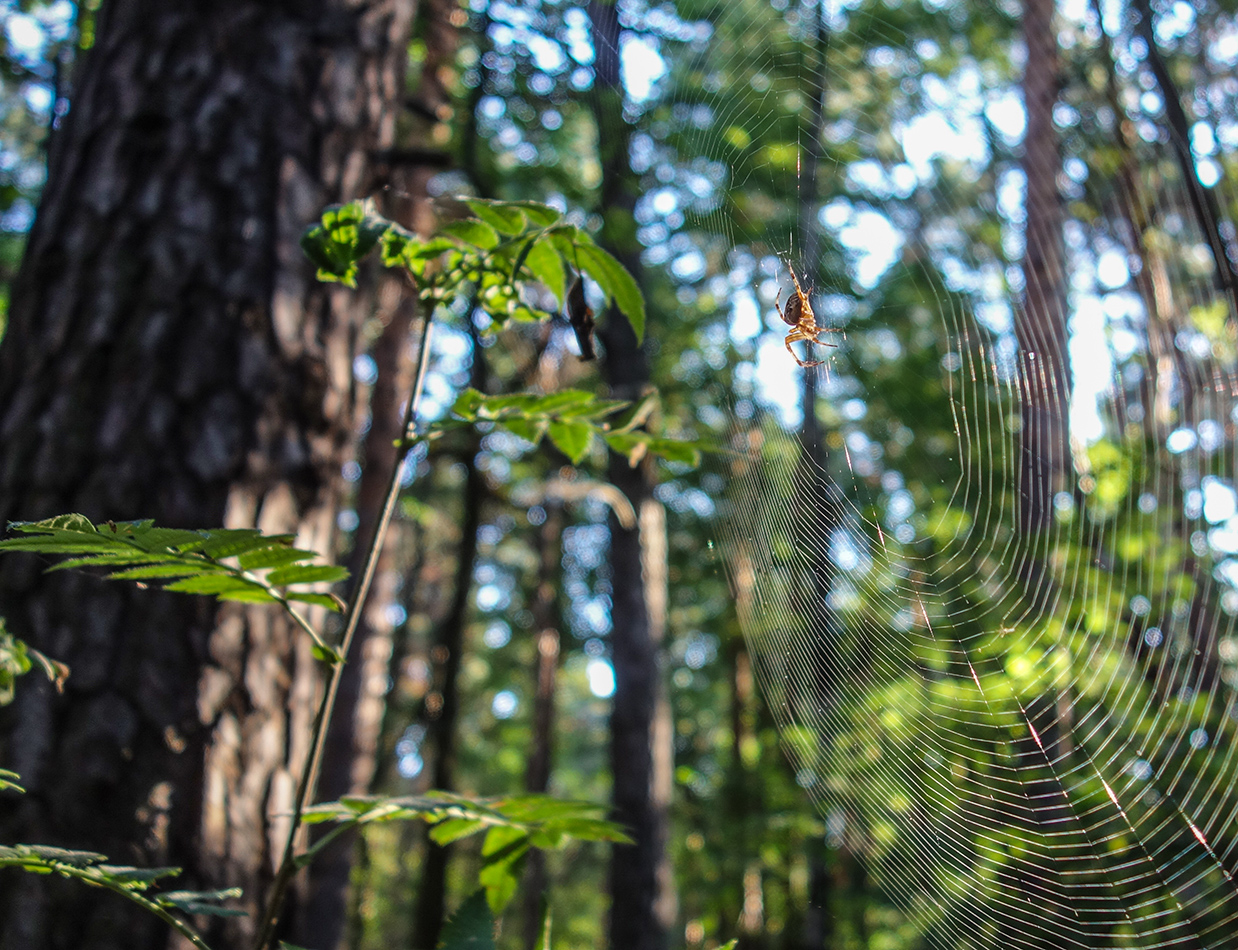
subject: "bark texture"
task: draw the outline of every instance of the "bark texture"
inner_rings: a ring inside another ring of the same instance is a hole
[[[52,147],[48,183],[13,296],[9,330],[0,353],[0,519],[28,519],[76,509],[97,520],[151,517],[171,526],[253,526],[296,534],[299,545],[330,551],[341,462],[350,453],[354,335],[367,305],[364,295],[318,287],[297,246],[299,231],[327,203],[364,194],[371,186],[371,154],[391,146],[413,0],[111,0],[99,15],[96,44],[83,63],[71,109]],[[0,841],[36,841],[102,851],[118,862],[183,865],[186,886],[242,885],[254,911],[287,828],[274,817],[289,809],[319,678],[305,641],[270,611],[141,591],[79,575],[44,578],[34,557],[0,559],[0,607],[17,633],[73,667],[63,698],[35,684],[21,692],[0,739],[0,761],[22,773],[29,795],[0,805]],[[0,889],[0,948],[154,948],[168,943],[162,925],[106,893],[26,877]],[[224,946],[240,946],[253,917],[214,934]]]

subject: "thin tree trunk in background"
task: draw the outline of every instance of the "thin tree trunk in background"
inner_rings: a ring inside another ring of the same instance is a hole
[[[1062,233],[1063,212],[1056,182],[1061,166],[1058,134],[1052,118],[1058,94],[1059,74],[1052,0],[1025,0],[1023,30],[1027,51],[1023,90],[1027,121],[1023,167],[1026,177],[1026,245],[1023,266],[1026,293],[1016,324],[1023,384],[1020,485],[1022,530],[1026,536],[1045,530],[1052,523],[1052,503],[1055,493],[1068,489],[1070,466],[1067,421],[1070,379],[1066,344],[1064,251]]]
[[[1061,167],[1060,141],[1054,118],[1060,80],[1053,0],[1024,0],[1023,34],[1027,55],[1022,87],[1027,120],[1023,161],[1026,184],[1025,208],[1024,295],[1016,320],[1022,390],[1019,484],[1019,529],[1024,539],[1018,580],[1032,609],[1046,609],[1053,592],[1044,564],[1051,538],[1055,495],[1074,490],[1069,427],[1070,374],[1066,325],[1067,278],[1063,228],[1063,210],[1057,182]],[[1070,710],[1068,699],[1048,690],[1019,700],[1028,729],[1013,742],[1020,783],[998,806],[1020,827],[1030,845],[1027,857],[1010,863],[999,876],[1000,884],[1025,911],[998,923],[999,942],[1020,941],[1031,947],[1053,950],[1077,935],[1078,919],[1068,920],[1072,909],[1077,915],[1091,896],[1083,890],[1073,894],[1066,887],[1074,855],[1051,853],[1053,832],[1078,820],[1062,792],[1057,770],[1064,767]]]
[[[557,601],[562,575],[562,535],[564,518],[562,504],[548,500],[544,503],[545,519],[538,532],[539,576],[532,607],[534,628],[537,632],[535,663],[535,691],[533,707],[532,744],[526,771],[525,790],[531,793],[544,793],[548,790],[553,754],[557,676],[560,658],[562,624]],[[541,897],[547,886],[544,852],[534,849],[529,855],[523,882],[524,924],[523,940],[526,950],[535,950],[540,932]]]
[[[477,464],[478,443],[473,442],[467,454],[460,542],[452,602],[431,650],[431,660],[435,670],[432,691],[426,699],[427,733],[423,747],[433,750],[432,786],[437,790],[451,790],[453,786],[455,729],[459,708],[459,678],[477,551],[477,538],[486,491],[484,476]],[[413,950],[432,950],[437,944],[446,908],[449,849],[427,839],[427,847],[414,908],[411,944]],[[472,330],[473,357],[470,385],[479,391],[486,392],[487,375],[484,355],[475,326]]]
[[[664,891],[668,814],[655,787],[655,742],[661,738],[657,723],[662,673],[642,567],[646,505],[651,501],[653,478],[649,461],[632,468],[625,457],[611,453],[608,479],[623,492],[640,518],[637,528],[624,528],[612,513],[610,520],[610,563],[612,572],[611,647],[616,683],[611,716],[612,819],[623,825],[635,843],[613,846],[610,873],[611,906],[607,935],[612,950],[664,950],[673,920],[673,898]],[[621,31],[617,6],[594,0],[588,6],[595,56],[592,104],[601,155],[602,181],[599,205],[605,216],[602,240],[639,282],[641,269],[633,225],[636,185],[629,163],[629,128],[622,114],[623,90],[620,80],[619,45]],[[599,332],[605,351],[603,371],[612,398],[638,400],[650,382],[648,358],[624,316],[613,308],[604,315]]]
[[[351,367],[355,334],[368,305],[364,294],[318,286],[298,247],[299,232],[327,203],[363,194],[370,188],[372,151],[391,146],[413,0],[322,0],[292,3],[221,0],[209,5],[111,0],[98,15],[96,43],[83,62],[71,108],[52,148],[47,185],[13,294],[9,329],[0,352],[0,519],[29,519],[77,509],[97,520],[149,517],[175,527],[250,526],[297,535],[297,544],[330,552],[343,460],[352,453]],[[29,794],[0,810],[0,840],[38,841],[100,851],[120,862],[185,866],[184,886],[243,886],[249,916],[211,927],[219,946],[243,943],[282,844],[294,790],[320,677],[305,640],[273,611],[137,590],[82,575],[42,577],[36,559],[9,557],[0,562],[3,608],[16,632],[74,669],[64,697],[34,684],[22,690],[3,738],[0,760],[21,772]],[[154,948],[168,943],[162,924],[108,893],[27,876],[0,896],[3,947]]]
[[[799,222],[804,268],[814,284],[821,274],[821,237],[818,213],[821,202],[820,170],[824,157],[825,106],[827,98],[829,33],[823,2],[817,7],[813,51],[814,94],[801,164]],[[797,505],[805,498],[812,510],[796,520],[797,530],[814,533],[814,537],[830,537],[841,525],[843,520],[838,489],[828,477],[828,454],[816,413],[819,379],[829,366],[802,369],[802,452],[798,473]],[[812,682],[817,693],[812,702],[818,710],[826,710],[834,706],[834,666],[829,645],[836,638],[837,620],[828,602],[836,571],[824,545],[805,537],[803,550],[813,552],[811,566],[815,588],[813,602],[818,606],[809,622],[814,649]],[[803,950],[822,950],[830,945],[833,932],[833,880],[827,860],[829,853],[823,842],[813,842],[809,856],[809,904],[805,916]]]

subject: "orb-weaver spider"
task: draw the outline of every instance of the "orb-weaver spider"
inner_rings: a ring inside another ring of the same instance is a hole
[[[808,297],[802,289],[791,265],[787,263],[794,285],[794,293],[789,296],[785,309],[779,306],[781,290],[776,301],[776,307],[782,320],[792,327],[785,340],[787,350],[801,367],[812,367],[823,364],[824,360],[803,360],[793,351],[791,343],[801,341],[836,348],[836,344],[822,342],[816,338],[823,332],[842,332],[840,328],[819,327],[816,323],[815,315]]]

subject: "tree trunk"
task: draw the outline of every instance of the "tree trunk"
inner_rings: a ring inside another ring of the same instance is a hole
[[[665,727],[659,728],[659,707],[664,698],[657,631],[651,623],[649,577],[641,570],[648,545],[646,507],[652,504],[652,470],[648,462],[632,468],[625,457],[611,453],[608,479],[625,494],[640,517],[637,528],[624,528],[613,514],[610,519],[610,561],[612,572],[611,647],[616,683],[610,724],[613,819],[625,827],[635,843],[613,847],[610,879],[609,945],[615,950],[661,950],[667,945],[668,929],[674,921],[674,906],[666,860],[669,789],[659,789],[658,743],[671,740]],[[619,70],[620,25],[617,6],[595,0],[588,7],[596,56],[593,105],[603,168],[600,204],[605,216],[603,241],[639,282],[640,264],[633,226],[636,186],[628,161],[630,132],[622,114],[622,88]],[[604,374],[613,398],[635,400],[643,395],[650,378],[647,356],[626,319],[613,307],[605,316],[600,332],[605,348]]]
[[[213,3],[111,0],[99,14],[96,43],[82,64],[74,99],[51,151],[48,181],[13,296],[9,331],[0,352],[0,519],[31,519],[76,509],[97,520],[148,517],[175,527],[248,526],[296,534],[298,544],[329,552],[343,460],[349,455],[353,414],[350,373],[356,330],[368,306],[363,294],[318,286],[297,245],[298,233],[327,203],[363,194],[371,187],[371,152],[391,145],[413,0],[217,0]],[[280,849],[301,764],[319,676],[307,644],[273,611],[134,589],[80,574],[43,578],[33,557],[0,560],[1,606],[17,633],[73,668],[64,697],[34,685],[22,690],[3,735],[0,759],[22,773],[29,794],[0,810],[0,840],[43,842],[102,851],[118,862],[185,866],[184,886],[243,886],[250,915],[215,931],[229,947],[245,941]],[[109,893],[27,877],[0,890],[3,947],[151,948],[167,945],[164,926]]]

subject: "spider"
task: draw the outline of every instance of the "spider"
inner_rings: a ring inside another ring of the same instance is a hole
[[[783,321],[792,327],[785,340],[787,350],[801,367],[812,367],[823,364],[823,360],[803,360],[798,357],[790,344],[801,341],[832,347],[837,345],[817,340],[819,334],[827,332],[842,332],[840,328],[825,328],[817,326],[815,315],[808,297],[803,291],[791,265],[786,262],[794,283],[794,293],[790,295],[784,310],[780,305],[781,289],[776,302],[776,306]]]

